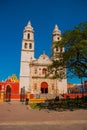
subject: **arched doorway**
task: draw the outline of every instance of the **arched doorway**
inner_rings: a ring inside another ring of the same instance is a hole
[[[9,102],[11,101],[11,89],[10,85],[7,85],[6,88],[6,101]]]
[[[41,85],[41,93],[48,93],[48,84],[46,82],[42,82]]]

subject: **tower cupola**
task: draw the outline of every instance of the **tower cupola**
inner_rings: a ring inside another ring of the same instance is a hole
[[[52,35],[52,38],[53,42],[58,41],[62,40],[61,39],[61,31],[59,29],[57,25],[55,25]]]
[[[29,31],[34,32],[32,25],[31,27],[31,23],[30,20],[24,30],[25,31]]]
[[[24,34],[23,37],[23,39],[28,40],[34,40],[34,31],[30,21],[29,21],[27,25],[28,26],[25,26],[23,34]]]

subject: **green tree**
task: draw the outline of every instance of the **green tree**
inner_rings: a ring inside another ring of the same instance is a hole
[[[55,73],[54,72],[56,78],[60,78],[61,79],[65,77],[66,73],[62,73],[64,69],[67,69],[67,76],[74,75],[78,76],[79,78],[86,77],[87,77],[87,23],[81,23],[72,30],[69,30],[64,33],[61,41],[55,43],[55,47],[60,47],[60,52],[59,52],[56,54],[57,60],[54,60],[55,59],[54,57],[53,61],[52,65],[48,67],[49,72],[54,71],[52,70],[56,70]],[[65,49],[65,51],[62,51],[63,46]],[[59,71],[60,70],[62,71]]]

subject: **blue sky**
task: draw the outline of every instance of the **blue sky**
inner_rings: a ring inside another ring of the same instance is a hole
[[[49,56],[51,55],[52,33],[55,24],[57,24],[62,33],[66,31],[67,30],[72,29],[77,25],[80,23],[85,22],[87,21],[87,0],[0,0],[0,80],[4,80],[9,76],[13,74],[16,74],[19,78],[20,71],[21,43],[22,42],[23,30],[26,25],[28,22],[30,20],[35,32],[35,57],[38,58],[45,50],[45,53]],[[73,79],[68,81],[75,83],[79,83],[80,81],[76,78]]]

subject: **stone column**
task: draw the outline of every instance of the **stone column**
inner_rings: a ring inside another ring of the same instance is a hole
[[[4,91],[2,89],[0,92],[0,101],[3,102],[4,102],[4,97],[5,99],[4,95]]]

